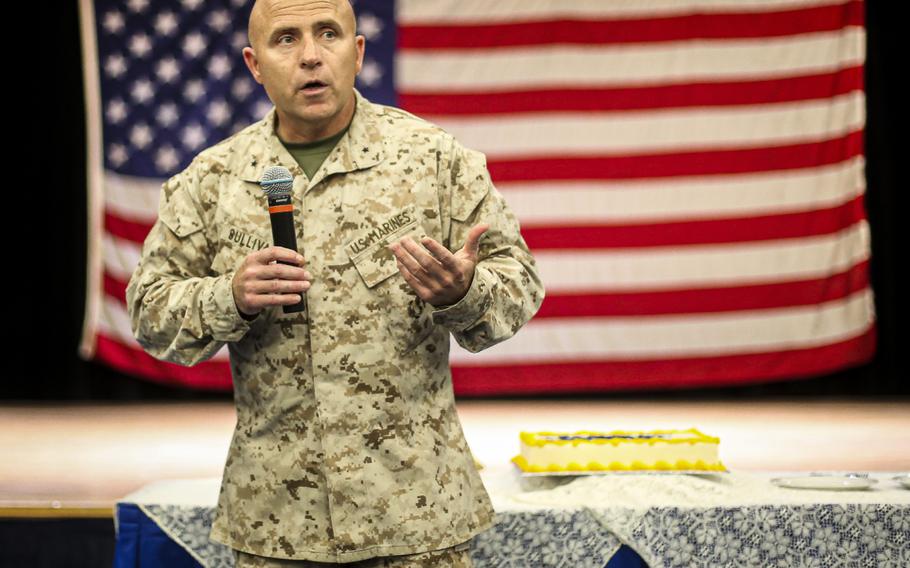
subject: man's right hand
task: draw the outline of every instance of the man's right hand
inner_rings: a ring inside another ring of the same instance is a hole
[[[293,305],[301,301],[303,293],[310,287],[312,275],[303,268],[306,259],[297,252],[286,248],[273,246],[252,253],[246,257],[235,273],[232,282],[233,297],[238,310],[243,315],[252,318],[265,307],[281,305]],[[291,263],[296,266],[281,265],[278,261]]]

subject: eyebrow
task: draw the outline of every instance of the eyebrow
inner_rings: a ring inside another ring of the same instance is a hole
[[[313,27],[318,28],[327,27],[331,27],[337,29],[341,32],[342,26],[337,20],[330,18],[324,19],[318,21],[313,24]]]
[[[296,27],[288,26],[277,28],[269,34],[269,42],[273,42],[279,37],[287,33],[292,35],[296,35],[297,31]]]

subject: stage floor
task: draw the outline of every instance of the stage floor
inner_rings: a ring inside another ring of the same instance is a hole
[[[910,402],[746,401],[738,400],[687,402],[540,400],[464,400],[457,403],[465,433],[477,460],[486,465],[506,463],[518,450],[518,435],[521,430],[592,430],[685,428],[694,427],[721,438],[720,457],[730,470],[804,471],[827,470],[856,471],[910,471]],[[150,482],[164,479],[220,477],[235,421],[231,402],[197,403],[76,405],[0,404],[0,516],[110,516],[115,500]]]

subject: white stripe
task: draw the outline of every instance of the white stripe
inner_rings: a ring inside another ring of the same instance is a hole
[[[477,354],[468,353],[453,343],[451,361],[455,364],[490,365],[596,359],[642,359],[736,354],[815,347],[843,340],[866,331],[873,321],[872,292],[866,289],[844,299],[815,306],[712,314],[638,318],[624,317],[563,319],[551,318],[532,320],[512,339]],[[134,349],[142,349],[132,336],[127,311],[119,301],[106,296],[99,322],[100,332]],[[214,360],[227,361],[227,352],[225,347],[215,355]]]
[[[123,219],[152,224],[157,217],[158,203],[162,184],[165,180],[152,179],[119,174],[105,169],[104,181],[105,187],[105,207],[107,211]]]
[[[138,265],[141,253],[141,246],[131,241],[119,238],[108,233],[105,233],[103,241],[104,269],[107,273],[115,278],[127,283]]]
[[[578,181],[511,182],[498,184],[513,211],[523,224],[565,224],[667,221],[682,219],[714,219],[810,210],[836,206],[861,194],[865,191],[864,157],[858,155],[847,162],[816,168],[719,176],[598,182]],[[128,219],[151,225],[156,219],[159,182],[143,183],[140,178],[116,176],[115,183],[108,183],[107,206],[110,212]]]
[[[552,158],[561,156],[610,155],[687,152],[709,149],[729,149],[778,146],[839,137],[861,129],[865,122],[864,92],[854,92],[826,99],[751,106],[688,108],[669,111],[644,111],[613,113],[540,113],[471,118],[440,117],[436,122],[465,146],[485,153],[489,161],[506,158]]]
[[[699,218],[712,219],[822,209],[840,204],[863,193],[867,184],[863,172],[865,164],[864,156],[856,156],[848,161],[817,168],[703,177],[609,181],[605,182],[578,181],[510,182],[497,184],[514,212],[523,224],[563,224],[640,222]],[[108,184],[107,208],[110,213],[141,223],[153,224],[157,215],[157,196],[160,184],[140,182],[141,178],[118,176],[115,184]]]
[[[846,270],[869,257],[869,231],[867,222],[863,221],[837,234],[762,242],[651,248],[620,251],[534,251],[534,257],[548,293],[689,289],[719,286],[784,282],[821,277]],[[107,236],[105,242],[106,271],[119,280],[128,281],[138,261],[141,247],[131,242]]]
[[[451,363],[479,365],[614,359],[664,359],[676,357],[716,356],[818,347],[855,337],[868,330],[874,319],[872,290],[864,289],[847,298],[818,305],[716,314],[637,318],[602,318],[566,319],[549,318],[533,320],[512,339],[476,354],[467,353],[453,342]]]
[[[863,193],[865,188],[864,157],[858,156],[848,161],[818,168],[717,176],[596,182],[584,181],[572,182],[546,181],[503,183],[498,185],[511,208],[522,224],[572,225],[577,224],[652,222],[695,219],[719,219],[821,209],[844,203]]]
[[[120,301],[105,294],[101,307],[101,312],[99,320],[99,332],[109,338],[134,349],[142,351],[142,348],[133,336],[131,328],[129,316],[125,306]]]
[[[399,0],[397,4],[397,19],[400,24],[413,25],[439,23],[493,23],[499,21],[521,21],[572,18],[599,19],[613,17],[651,17],[719,12],[753,12],[757,13],[810,7],[842,4],[844,1],[816,0],[585,0],[574,0],[570,2],[555,0],[501,0],[494,2],[487,0]]]
[[[462,90],[468,91],[595,86],[624,86],[726,80],[751,80],[829,72],[863,63],[865,48],[865,31],[858,27],[848,27],[838,31],[769,38],[730,41],[712,40],[694,40],[630,46],[567,46],[563,45],[529,46],[491,50],[401,50],[396,60],[399,91],[410,93]]]
[[[580,291],[632,291],[689,289],[719,286],[770,283],[819,278],[846,270],[869,257],[869,232],[867,223],[862,221],[838,234],[762,242],[633,249],[621,251],[533,251],[547,293],[564,293]]]
[[[129,316],[125,306],[118,300],[105,294],[101,307],[101,311],[98,323],[98,332],[128,347],[140,351],[144,351],[132,334]],[[229,357],[226,345],[216,353],[211,360],[228,362]]]

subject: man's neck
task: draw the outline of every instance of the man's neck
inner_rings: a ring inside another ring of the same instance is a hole
[[[329,138],[347,129],[353,118],[356,103],[352,97],[350,108],[334,118],[330,123],[322,125],[304,124],[297,124],[286,118],[282,121],[281,112],[276,112],[276,133],[282,141],[294,144],[315,142]]]

